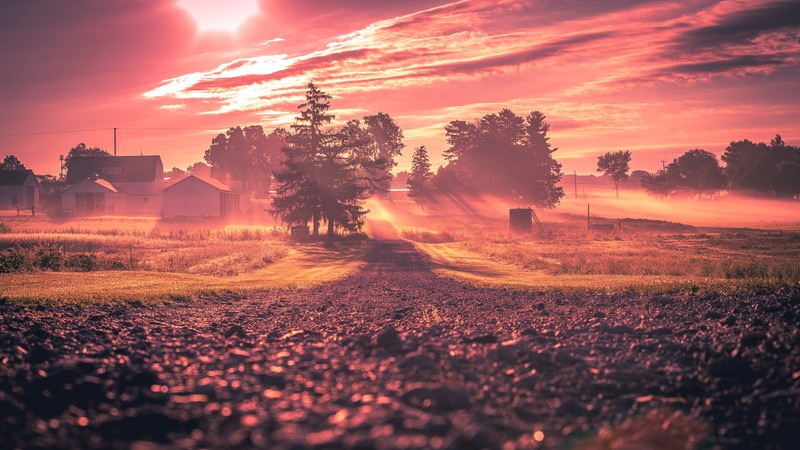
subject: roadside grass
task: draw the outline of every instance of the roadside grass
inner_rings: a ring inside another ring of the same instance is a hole
[[[438,274],[480,285],[530,290],[568,292],[632,292],[659,293],[686,291],[728,292],[738,290],[775,289],[800,286],[800,232],[741,230],[706,233],[689,226],[661,221],[623,220],[623,228],[612,234],[589,233],[583,220],[565,215],[550,215],[545,222],[545,235],[509,236],[506,221],[478,216],[430,216],[399,224],[401,235],[426,255],[433,270]]]
[[[172,223],[166,228],[159,227],[156,218],[108,218],[100,217],[58,224],[40,218],[12,221],[0,231],[0,299],[24,302],[79,303],[129,302],[147,304],[168,300],[185,300],[201,294],[307,287],[343,278],[364,264],[368,243],[355,241],[340,242],[332,249],[313,244],[301,245],[291,243],[284,232],[274,227],[258,226],[235,226],[212,222]]]
[[[89,272],[39,272],[0,274],[0,298],[20,303],[77,304],[124,303],[148,305],[161,303],[165,301],[187,301],[197,296],[227,293],[241,293],[254,291],[305,288],[333,281],[347,276],[363,266],[369,243],[361,242],[344,245],[331,249],[316,245],[297,246],[288,249],[286,256],[264,268],[228,277],[169,272],[137,271],[122,271],[116,270]]]

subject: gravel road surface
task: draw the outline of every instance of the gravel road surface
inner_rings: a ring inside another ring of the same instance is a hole
[[[607,295],[545,294],[478,288],[435,276],[410,244],[398,240],[388,224],[374,223],[375,244],[365,268],[346,279],[310,290],[266,292],[242,296],[228,294],[154,307],[122,306],[63,307],[23,306],[0,300],[0,448],[356,448],[360,449],[427,448],[619,448],[623,441],[641,448],[795,448],[800,441],[800,291],[741,294]]]

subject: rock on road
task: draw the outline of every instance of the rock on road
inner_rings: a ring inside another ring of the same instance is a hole
[[[0,448],[566,448],[611,448],[616,441],[638,442],[638,448],[691,448],[696,444],[711,448],[790,448],[800,440],[800,300],[799,291],[750,294],[598,295],[546,294],[474,287],[433,275],[411,244],[397,239],[389,224],[372,223],[375,240],[365,268],[344,280],[308,290],[265,292],[242,296],[228,294],[154,307],[121,306],[59,307],[18,305],[0,300]]]

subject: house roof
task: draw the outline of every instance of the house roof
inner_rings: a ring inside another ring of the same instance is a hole
[[[181,179],[170,186],[164,189],[165,192],[173,188],[186,182],[191,179],[196,179],[217,189],[224,192],[230,192],[232,191],[231,187],[215,179],[203,177],[195,175],[190,175],[185,178]]]
[[[120,192],[112,183],[106,180],[102,179],[95,179],[88,177],[76,183],[71,185],[63,192],[70,192],[77,189],[81,186],[88,184],[95,184],[111,192],[116,193]]]
[[[32,170],[0,170],[0,186],[21,186],[25,184],[29,176],[33,178],[36,185],[39,185],[38,179],[33,174]]]
[[[88,177],[96,177],[105,179],[111,182],[150,182],[161,181],[163,176],[163,165],[159,155],[141,155],[139,156],[106,156],[75,157],[70,159],[67,177],[67,184],[73,184]]]

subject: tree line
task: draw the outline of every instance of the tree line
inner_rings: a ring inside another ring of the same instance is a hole
[[[726,188],[741,190],[773,197],[792,197],[800,195],[800,147],[787,145],[778,134],[769,144],[752,142],[748,140],[734,141],[729,144],[721,156],[721,161],[725,163],[724,168],[715,154],[701,149],[690,149],[664,167],[652,173],[646,173],[641,180],[642,187],[653,194],[666,197],[682,191],[691,197],[708,192],[716,192]],[[597,170],[611,177],[618,194],[619,183],[628,178],[629,164],[631,157],[630,151],[608,152],[598,157]]]

